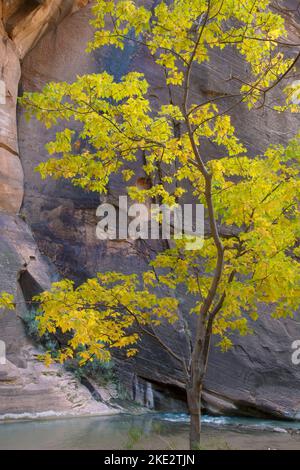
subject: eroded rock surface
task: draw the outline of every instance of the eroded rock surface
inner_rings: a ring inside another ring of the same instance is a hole
[[[21,318],[28,307],[25,303],[25,297],[29,297],[33,290],[44,289],[49,285],[51,277],[51,268],[49,263],[40,255],[31,232],[26,223],[16,216],[0,213],[0,285],[2,290],[13,294],[16,300],[16,311],[1,311],[0,316],[0,322],[1,340],[5,340],[7,358],[18,366],[22,367],[26,367],[26,362],[22,356],[22,349],[26,342],[26,338]],[[31,281],[27,288],[23,283],[27,276]]]
[[[86,412],[102,413],[108,410],[107,405],[94,403],[89,392],[77,382],[71,374],[67,374],[62,370],[53,368],[48,371],[44,366],[35,360],[35,356],[28,352],[29,344],[25,334],[22,317],[31,307],[29,302],[33,295],[49,287],[56,274],[47,259],[41,255],[30,228],[18,214],[22,204],[24,192],[24,176],[19,154],[16,113],[17,96],[21,71],[20,62],[46,31],[54,27],[68,15],[87,4],[88,0],[46,0],[42,1],[26,0],[5,1],[0,0],[0,186],[0,292],[4,291],[13,294],[16,302],[15,312],[0,310],[0,338],[2,350],[0,369],[0,415],[29,413]]]
[[[74,375],[55,365],[48,368],[43,364],[36,360],[36,356],[42,352],[34,349],[25,335],[22,318],[31,307],[28,303],[33,295],[45,289],[49,288],[51,280],[55,279],[55,271],[47,259],[40,254],[32,234],[28,226],[21,218],[0,212],[0,282],[1,290],[7,291],[13,294],[16,300],[16,311],[0,311],[0,339],[5,340],[6,350],[6,363],[2,364],[3,359],[1,355],[0,374],[0,419],[7,418],[44,416],[90,414],[104,414],[114,412],[109,406],[95,401],[92,397],[90,392],[75,379]]]
[[[35,418],[42,417],[47,418],[62,416],[94,415],[111,414],[119,411],[102,402],[96,402],[86,387],[82,385],[74,376],[74,374],[66,372],[61,366],[53,365],[48,368],[42,363],[36,360],[35,356],[41,352],[28,344],[23,350],[27,363],[26,369],[21,370],[8,361],[6,365],[0,365],[0,421],[4,419],[14,419]]]
[[[18,157],[18,143],[16,117],[16,107],[19,82],[21,71],[20,62],[46,32],[49,28],[54,27],[64,18],[71,13],[86,5],[89,0],[46,0],[42,1],[32,0],[14,0],[10,1],[0,0],[0,110],[0,210],[14,214],[20,210],[23,198],[23,175],[22,166]]]

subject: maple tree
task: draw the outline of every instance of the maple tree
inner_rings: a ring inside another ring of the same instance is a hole
[[[111,175],[122,173],[130,197],[141,202],[153,200],[173,207],[187,191],[205,206],[206,230],[204,246],[200,249],[186,250],[186,238],[175,240],[152,260],[142,278],[115,272],[100,274],[78,286],[66,279],[53,284],[51,290],[38,296],[40,332],[72,332],[72,338],[56,359],[62,361],[75,356],[82,362],[96,358],[109,361],[113,348],[125,348],[129,357],[137,353],[139,337],[143,334],[150,335],[182,368],[185,377],[188,408],[191,417],[190,448],[199,448],[201,428],[201,397],[212,334],[219,335],[221,348],[231,347],[231,333],[237,331],[243,335],[250,331],[249,320],[257,320],[262,305],[267,303],[274,318],[293,316],[299,304],[299,189],[299,135],[288,146],[272,145],[261,155],[250,156],[236,133],[230,117],[231,105],[227,111],[217,105],[222,99],[235,98],[234,106],[245,105],[252,109],[266,105],[268,92],[287,80],[300,55],[286,58],[282,50],[289,45],[283,17],[270,8],[270,1],[200,0],[159,1],[155,7],[148,8],[133,0],[96,0],[92,24],[97,30],[88,47],[89,52],[108,45],[123,50],[129,40],[147,49],[164,73],[168,99],[154,107],[149,97],[149,85],[143,73],[132,70],[118,81],[106,72],[81,76],[73,83],[48,83],[41,93],[26,93],[21,100],[29,116],[33,115],[49,128],[59,123],[65,127],[47,147],[52,157],[37,167],[42,177],[67,178],[76,186],[106,194]],[[191,81],[197,65],[209,62],[213,49],[221,52],[228,47],[236,49],[248,66],[248,77],[233,77],[240,85],[237,93],[196,101],[191,91]],[[186,344],[186,355],[181,358],[159,334],[159,326],[164,322],[181,322],[182,341]],[[299,90],[286,81],[285,99],[271,105],[277,111],[298,112],[299,108],[294,99]],[[197,319],[193,327],[182,317],[180,300],[175,293],[179,286],[184,286],[188,296],[194,301],[189,313]],[[136,187],[132,165],[142,152],[145,161],[143,169],[151,184],[149,188]],[[207,139],[220,149],[221,155],[207,159],[203,144]],[[157,289],[160,285],[169,290],[170,296],[161,296]],[[74,130],[74,120],[80,125],[80,132]],[[78,141],[82,142],[82,151],[78,153]],[[46,362],[53,360],[48,352]]]

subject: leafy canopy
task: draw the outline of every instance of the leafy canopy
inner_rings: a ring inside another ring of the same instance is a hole
[[[89,52],[107,45],[122,49],[130,41],[147,48],[166,76],[165,84],[170,96],[176,90],[176,98],[154,106],[149,96],[149,86],[144,74],[136,71],[126,74],[119,82],[106,72],[81,76],[73,83],[50,83],[39,93],[26,93],[21,100],[29,116],[34,115],[49,128],[59,124],[65,127],[47,147],[52,158],[38,167],[42,177],[67,178],[74,184],[88,190],[106,193],[111,175],[121,172],[131,197],[142,202],[150,199],[172,205],[176,205],[187,190],[208,208],[208,200],[212,203],[223,251],[222,273],[205,319],[217,311],[213,331],[221,336],[221,346],[230,347],[230,332],[236,330],[243,334],[249,332],[248,319],[257,319],[262,303],[268,303],[275,317],[292,316],[299,303],[299,270],[297,241],[299,237],[299,135],[287,147],[272,145],[261,155],[249,156],[245,147],[236,134],[229,113],[217,104],[217,98],[193,103],[190,91],[190,78],[195,65],[210,62],[213,51],[233,47],[248,66],[248,77],[230,77],[238,83],[235,106],[244,103],[250,108],[263,106],[268,92],[293,70],[295,59],[285,58],[278,45],[287,37],[283,17],[270,10],[270,1],[192,0],[159,1],[153,10],[131,0],[97,0],[94,9],[95,38],[88,46]],[[134,353],[138,335],[127,331],[136,324],[153,328],[164,319],[173,322],[181,309],[173,296],[159,299],[152,291],[158,283],[172,290],[183,284],[193,304],[191,314],[199,315],[211,289],[220,250],[212,233],[208,230],[204,247],[199,251],[186,251],[185,240],[176,240],[170,249],[158,255],[145,275],[150,283],[143,285],[135,277],[114,273],[100,275],[77,288],[68,280],[54,284],[51,291],[43,293],[38,299],[43,313],[40,317],[41,333],[58,329],[74,333],[66,354],[70,357],[81,345],[86,348],[82,356],[107,358],[111,347],[130,346],[129,354]],[[132,163],[139,162],[141,153],[144,159],[143,170],[151,182],[151,188],[141,189],[136,186]],[[207,161],[205,151],[207,141],[219,149],[215,157]],[[293,112],[300,110],[287,97],[286,106]]]
[[[162,319],[166,319],[173,324],[177,319],[177,299],[170,297],[158,298],[154,293],[150,293],[146,287],[142,290],[138,289],[138,280],[136,275],[122,275],[118,273],[107,273],[105,274],[98,274],[96,278],[91,279],[75,289],[73,281],[65,280],[53,284],[50,292],[44,292],[34,300],[40,302],[45,313],[37,317],[41,335],[47,333],[55,333],[58,328],[63,333],[71,333],[72,337],[67,347],[58,352],[56,359],[63,363],[67,358],[76,356],[80,364],[95,358],[105,362],[110,360],[110,350],[115,349],[126,348],[126,353],[129,358],[138,351],[134,346],[140,338],[135,331],[138,326],[142,331],[145,325],[150,329],[161,324]],[[51,361],[49,353],[46,357],[47,362]]]

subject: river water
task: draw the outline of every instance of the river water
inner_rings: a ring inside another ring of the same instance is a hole
[[[19,421],[0,424],[0,449],[31,449],[38,450],[71,449],[98,450],[143,449],[182,450],[188,448],[188,417],[183,414],[162,414],[151,413],[142,415],[121,415],[102,417],[87,417],[38,421]],[[232,418],[203,416],[203,428],[202,449],[300,449],[300,422],[296,423],[280,421],[272,421],[247,418]]]

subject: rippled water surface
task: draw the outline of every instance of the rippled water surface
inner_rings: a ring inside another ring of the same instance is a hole
[[[126,449],[186,449],[188,445],[188,417],[183,414],[149,414],[138,416],[126,415],[49,420],[5,423],[0,424],[0,449],[103,449],[107,450]],[[204,416],[202,447],[206,449],[300,449],[300,423],[295,423],[280,421],[272,421],[243,418],[214,417]]]

